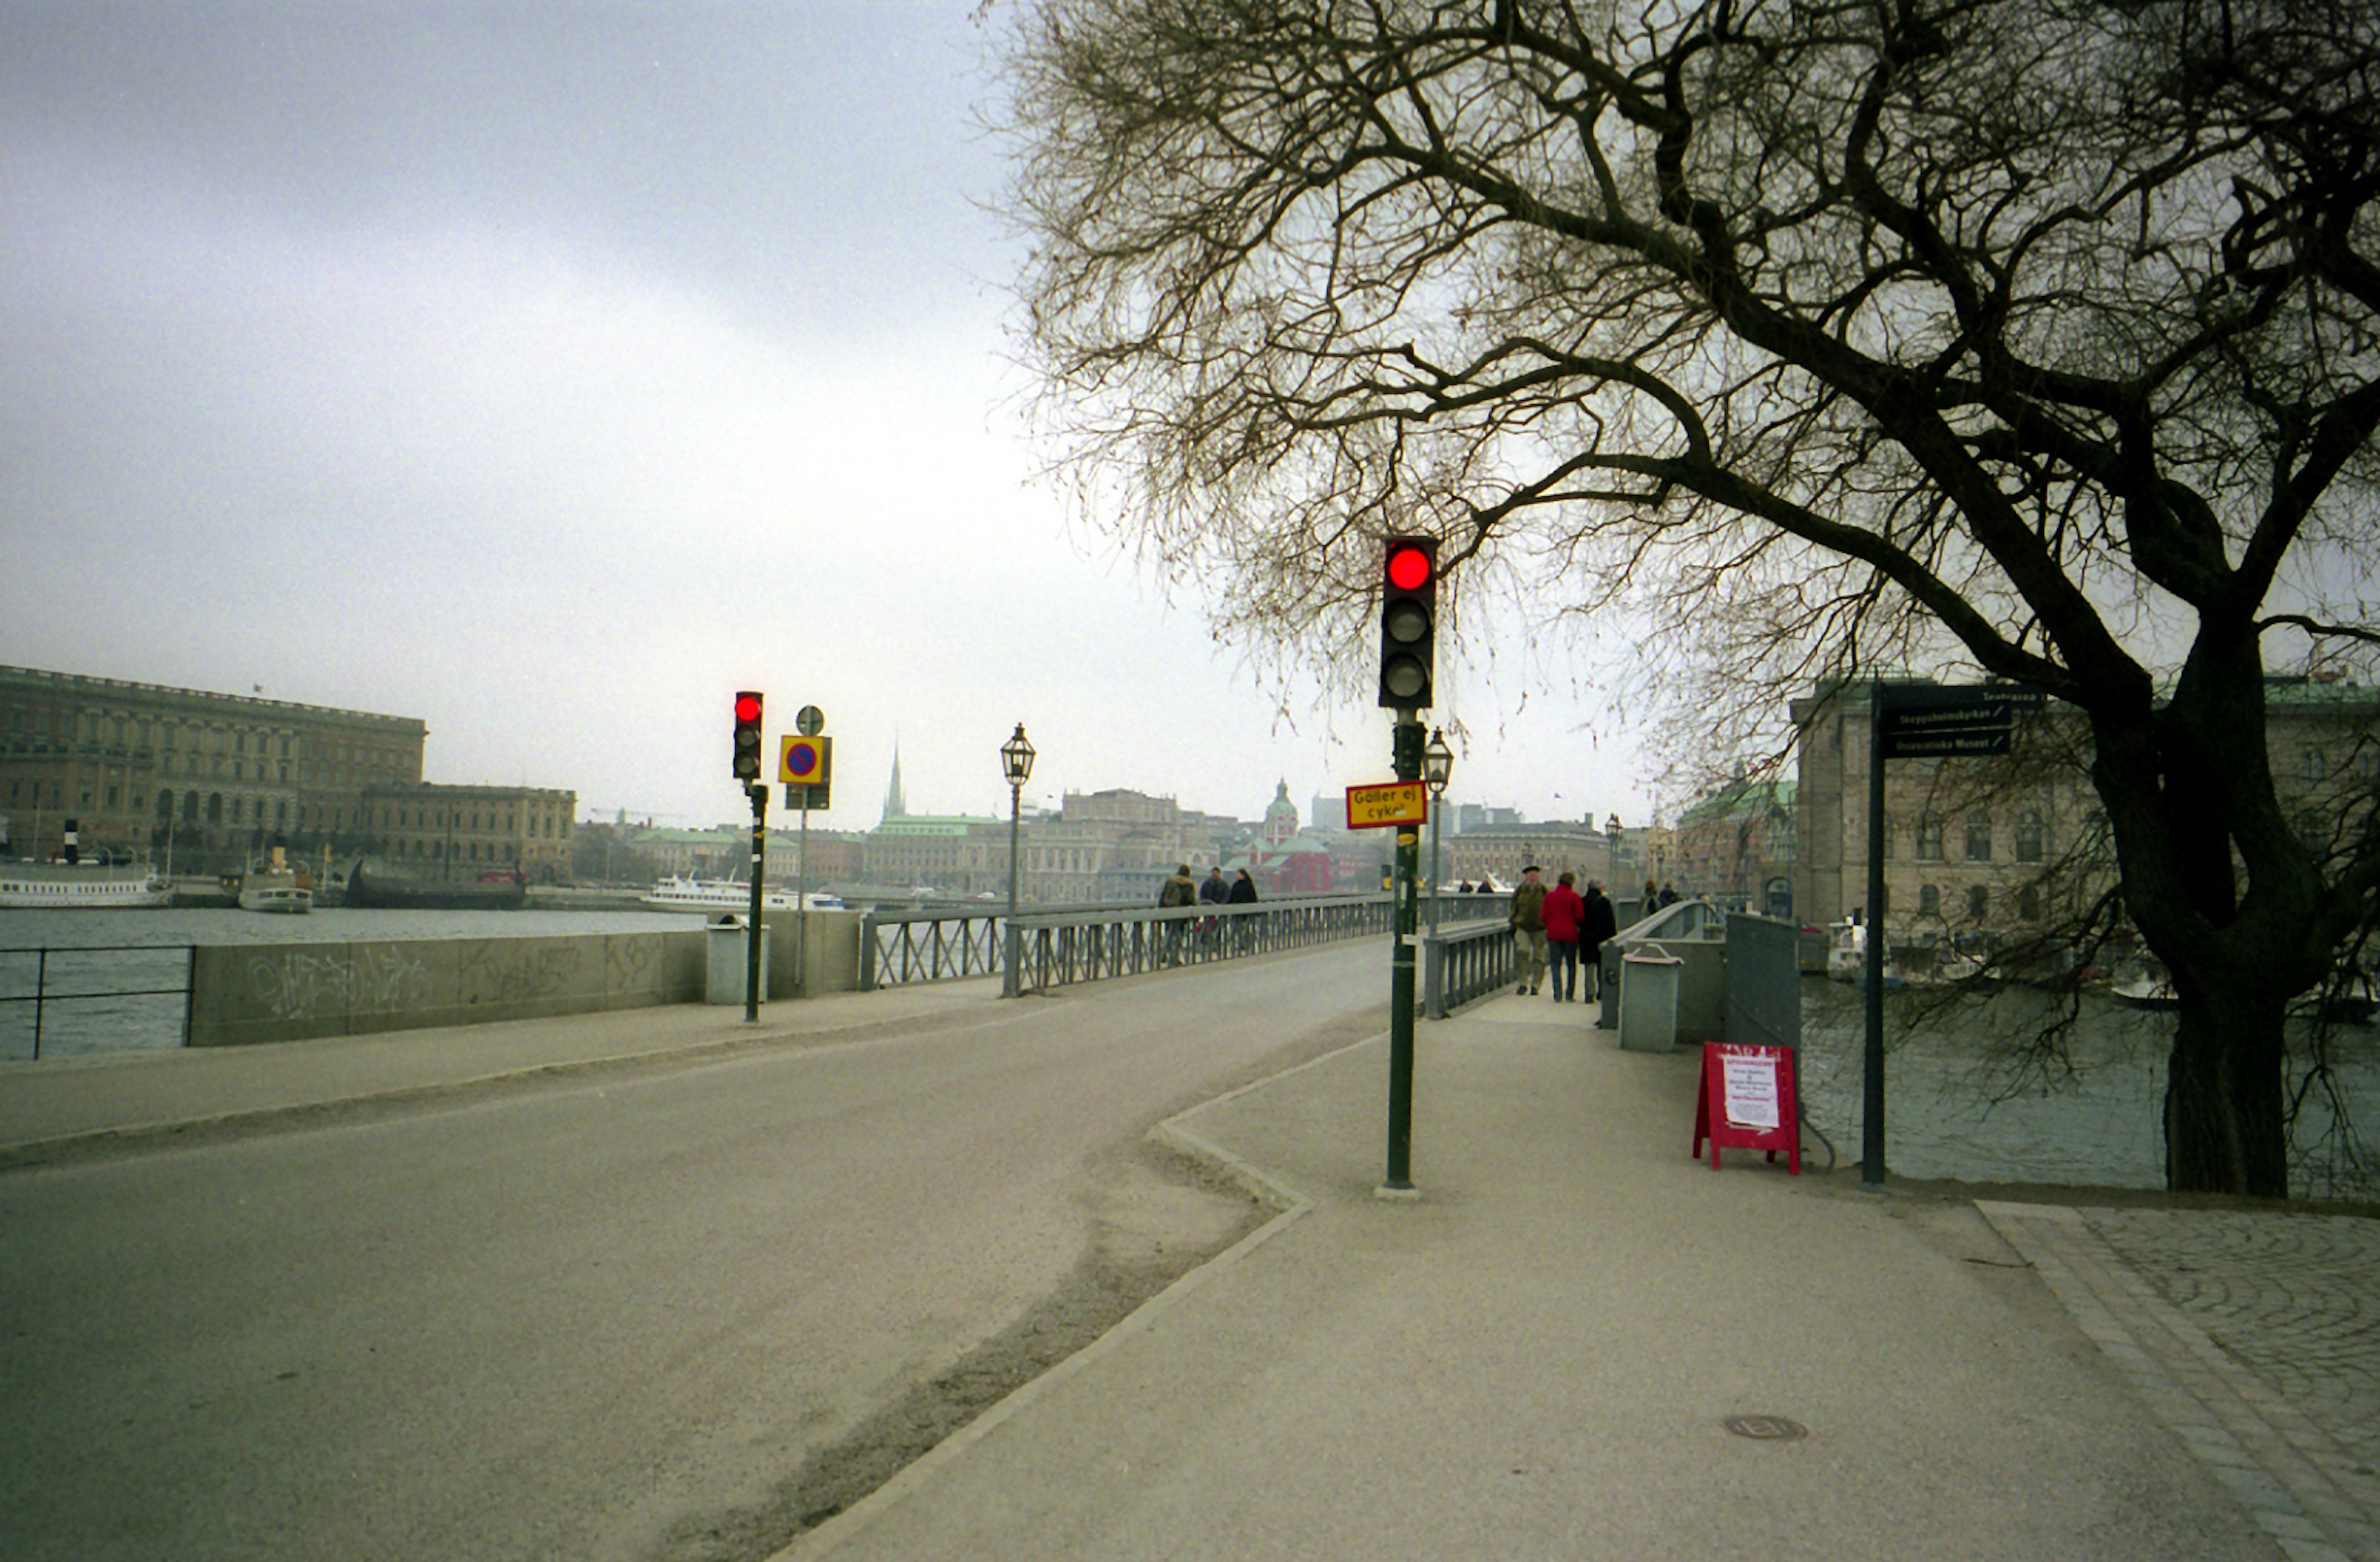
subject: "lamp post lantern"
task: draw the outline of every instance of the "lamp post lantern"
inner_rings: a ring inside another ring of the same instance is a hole
[[[1019,829],[1021,815],[1021,788],[1030,776],[1036,753],[1020,720],[1012,737],[1000,749],[1005,777],[1012,788],[1012,822],[1010,844],[1008,916],[1002,929],[1003,948],[1003,997],[1015,997],[1019,991],[1016,965],[1022,947],[1014,924],[1019,903]]]
[[[1439,820],[1445,790],[1450,781],[1453,755],[1443,740],[1442,730],[1435,729],[1422,754],[1423,779],[1431,792],[1430,833],[1429,922],[1433,935],[1439,930],[1440,920],[1439,901]]]
[[[1617,896],[1621,889],[1620,867],[1621,839],[1622,827],[1621,817],[1614,813],[1608,816],[1605,824],[1609,851],[1609,873],[1612,895]]]

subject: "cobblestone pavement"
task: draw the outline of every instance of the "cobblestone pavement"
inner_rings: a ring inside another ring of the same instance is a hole
[[[2064,1207],[1978,1201],[1978,1209],[2034,1268],[2082,1328],[2127,1374],[2161,1418],[2234,1494],[2293,1562],[2380,1562],[2380,1221],[2259,1213]]]

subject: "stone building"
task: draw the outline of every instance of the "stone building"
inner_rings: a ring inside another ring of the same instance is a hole
[[[1888,765],[1884,841],[1886,909],[1896,933],[1921,941],[1949,936],[2019,934],[2074,914],[2115,882],[2116,864],[2105,817],[2088,777],[2089,735],[2078,711],[2056,705],[2019,721],[2015,753],[2000,759],[1894,759]],[[1796,909],[1805,922],[1834,922],[1865,902],[1868,869],[1869,684],[1823,687],[1790,705],[1798,737],[1793,883]],[[2380,691],[2334,679],[2276,675],[2266,680],[2267,735],[2275,783],[2310,850],[2327,851],[2346,821],[2368,812],[2380,774]]]
[[[1598,827],[1585,821],[1482,823],[1441,838],[1441,881],[1478,883],[1489,878],[1506,888],[1517,884],[1524,868],[1533,864],[1541,867],[1545,883],[1553,883],[1562,870],[1573,871],[1582,882],[1590,877],[1609,880],[1613,856],[1611,841]]]
[[[278,840],[303,850],[325,844],[343,852],[358,846],[366,829],[364,793],[370,787],[419,782],[427,727],[411,719],[24,668],[0,667],[0,810],[7,818],[10,851],[21,856],[46,857],[61,848],[65,820],[75,818],[86,850],[152,852],[162,861],[170,842],[190,856],[238,856]]]
[[[569,879],[577,798],[574,791],[419,782],[409,785],[366,787],[361,799],[369,849],[414,875],[446,879],[472,878],[490,871],[517,870],[528,884],[548,884]]]
[[[1796,783],[1789,781],[1750,781],[1739,773],[1737,779],[1683,809],[1667,842],[1665,882],[1674,881],[1683,894],[1706,897],[1728,907],[1787,919],[1794,914],[1792,871],[1796,855],[1794,813]]]

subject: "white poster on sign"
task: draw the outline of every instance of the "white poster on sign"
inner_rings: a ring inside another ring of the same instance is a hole
[[[1728,1054],[1723,1059],[1724,1113],[1729,1122],[1736,1127],[1772,1130],[1779,1128],[1779,1108],[1776,1063],[1774,1056]]]

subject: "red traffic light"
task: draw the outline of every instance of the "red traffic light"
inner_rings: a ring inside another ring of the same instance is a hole
[[[758,721],[761,717],[762,704],[761,697],[757,694],[747,692],[737,695],[735,705],[735,717],[737,721],[747,723]]]
[[[1386,575],[1390,584],[1400,590],[1414,591],[1421,589],[1429,583],[1434,570],[1434,558],[1430,551],[1408,544],[1395,547],[1389,554],[1386,563]]]

